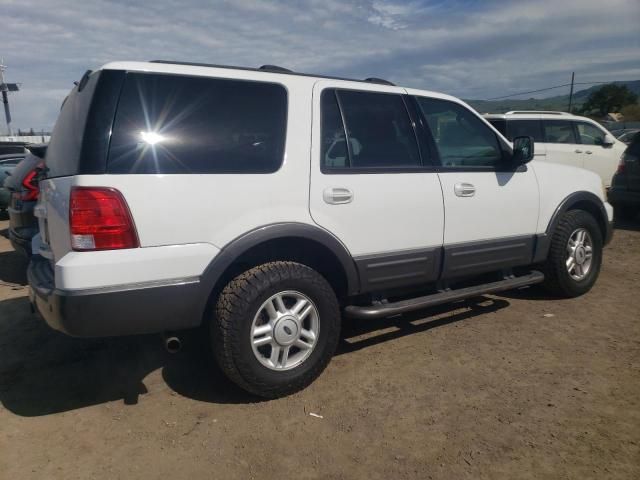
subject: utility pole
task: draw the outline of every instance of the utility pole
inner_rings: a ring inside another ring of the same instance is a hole
[[[3,59],[0,59],[0,89],[2,100],[3,105],[4,103],[5,116],[7,127],[9,137],[12,135],[11,122],[11,116],[9,106],[8,96],[8,92],[14,92],[19,91],[19,85],[16,83],[5,83],[4,78],[4,72],[6,67],[3,63]]]
[[[568,112],[571,113],[572,113],[572,99],[573,95],[574,85],[575,72],[572,72],[571,82],[569,98]]]

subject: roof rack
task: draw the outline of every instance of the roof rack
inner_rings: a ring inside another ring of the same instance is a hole
[[[243,67],[235,66],[181,61],[159,60],[152,60],[148,63],[153,63],[177,65],[192,66],[206,67],[250,71],[275,73],[316,78],[357,82],[376,83],[388,85],[395,85],[392,83],[382,79],[372,77],[365,80],[333,76],[311,74],[295,72],[285,68],[273,65],[264,65],[258,68]]]
[[[528,114],[541,114],[562,115],[571,115],[571,114],[567,112],[555,111],[541,111],[531,110],[529,111],[524,110],[520,111],[512,111],[506,112],[506,115]]]
[[[374,83],[392,86],[396,86],[395,84],[391,82],[384,79],[374,77],[370,77],[363,80],[366,82]]]
[[[259,70],[263,70],[268,71],[280,73],[293,73],[292,71],[286,68],[275,65],[270,65],[266,64],[268,65],[263,65],[259,67]]]

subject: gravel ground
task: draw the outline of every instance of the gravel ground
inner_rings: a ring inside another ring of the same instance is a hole
[[[195,336],[185,338],[186,349],[173,357],[164,352],[158,336],[90,340],[69,338],[52,330],[29,311],[23,261],[0,236],[0,478],[208,478],[237,479],[266,478],[480,479],[513,478],[640,478],[640,222],[619,227],[606,253],[601,277],[592,292],[579,299],[555,300],[536,288],[449,305],[399,319],[368,323],[346,322],[338,354],[320,378],[306,390],[287,398],[266,402],[250,397],[221,377]],[[7,221],[0,221],[0,233],[6,234]]]

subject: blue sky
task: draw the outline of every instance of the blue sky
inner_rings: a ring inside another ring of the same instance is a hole
[[[113,60],[167,59],[247,66],[278,64],[297,71],[362,78],[370,76],[382,77],[405,86],[441,91],[465,98],[482,99],[569,82],[571,71],[576,71],[576,81],[640,80],[640,2],[632,0],[461,1],[312,0],[304,1],[236,0],[232,1],[86,0],[73,2],[54,0],[0,0],[0,55],[8,66],[6,81],[22,83],[22,91],[11,98],[15,128],[51,128],[62,100],[82,72]],[[568,93],[560,90],[549,94]]]

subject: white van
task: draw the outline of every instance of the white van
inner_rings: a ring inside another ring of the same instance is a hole
[[[593,171],[600,176],[605,187],[609,189],[614,174],[626,148],[625,144],[617,139],[598,123],[588,118],[563,112],[543,111],[512,111],[505,114],[485,114],[484,117],[497,129],[510,140],[518,136],[525,135],[534,137],[536,148],[535,159],[539,160],[560,163]]]

